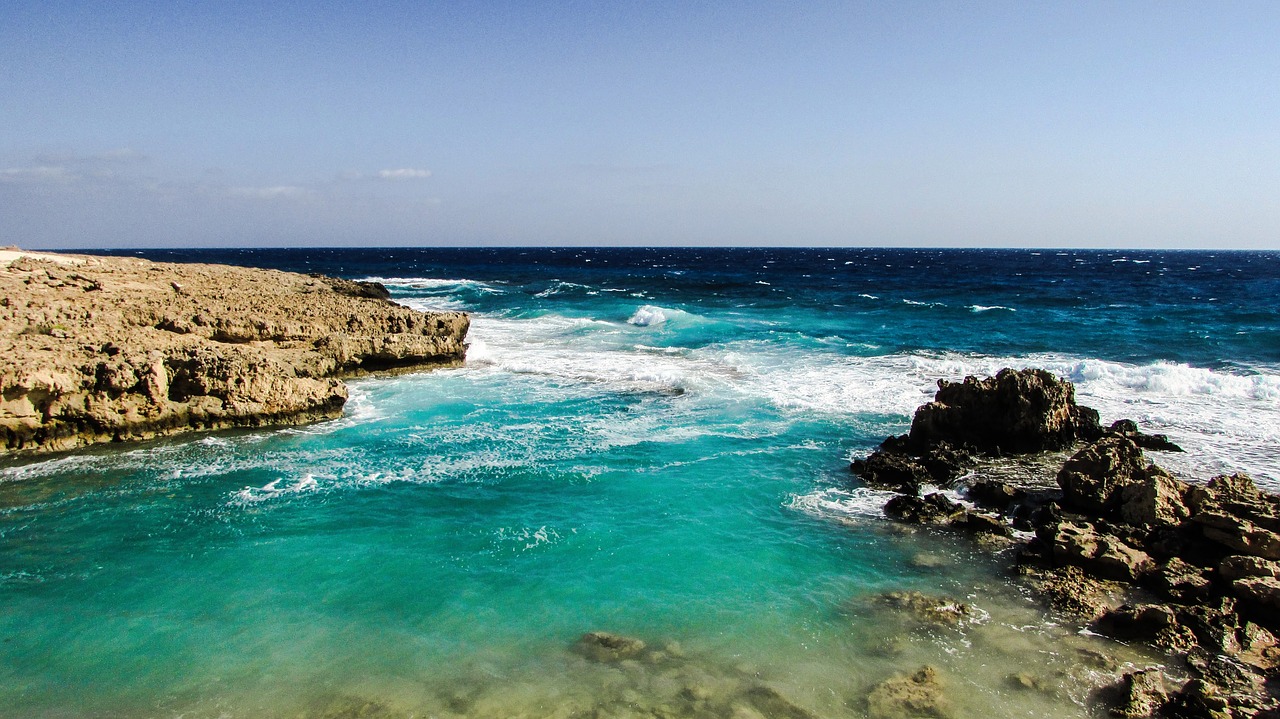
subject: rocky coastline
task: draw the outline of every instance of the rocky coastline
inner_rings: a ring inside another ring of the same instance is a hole
[[[382,285],[321,276],[219,265],[158,263],[136,258],[33,253],[11,248],[0,253],[0,432],[4,454],[34,454],[113,442],[142,440],[190,431],[300,424],[340,416],[348,394],[342,378],[366,373],[457,365],[464,361],[469,317],[462,312],[421,312],[393,303]]]
[[[1043,370],[1004,370],[990,378],[940,383],[935,399],[917,409],[908,434],[888,439],[869,456],[852,463],[852,470],[868,486],[896,491],[883,510],[893,520],[973,536],[981,545],[1009,556],[1011,565],[1065,621],[1122,642],[1145,644],[1166,663],[1122,674],[1097,693],[1098,704],[1112,716],[1127,719],[1147,717],[1234,719],[1280,717],[1280,496],[1261,491],[1246,474],[1219,476],[1201,485],[1183,481],[1148,460],[1143,451],[1182,451],[1164,436],[1143,434],[1131,420],[1120,420],[1103,428],[1096,411],[1076,404],[1073,385]],[[1043,466],[1059,466],[1054,475],[1013,478],[999,466],[1010,457],[1030,458]]]

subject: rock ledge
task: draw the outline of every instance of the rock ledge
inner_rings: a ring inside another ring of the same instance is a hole
[[[234,266],[156,263],[140,259],[11,252],[0,258],[0,435],[4,453],[31,453],[64,450],[100,443],[145,439],[188,431],[303,423],[340,416],[348,392],[340,378],[375,371],[455,365],[464,361],[469,317],[459,312],[422,313],[390,302],[386,289],[377,284]]]

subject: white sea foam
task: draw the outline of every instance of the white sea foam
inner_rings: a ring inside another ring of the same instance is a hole
[[[480,369],[540,375],[627,391],[688,392],[717,401],[764,401],[785,412],[826,414],[878,435],[904,430],[915,407],[932,399],[938,378],[957,381],[967,375],[990,376],[1005,367],[1041,367],[1075,382],[1080,402],[1099,409],[1104,422],[1131,417],[1148,431],[1165,433],[1189,450],[1186,455],[1158,455],[1158,461],[1191,478],[1205,478],[1216,472],[1243,470],[1254,473],[1261,482],[1280,488],[1280,460],[1270,448],[1280,445],[1280,372],[1273,368],[1246,374],[1168,363],[1130,364],[1053,354],[1014,357],[978,356],[955,353],[900,353],[870,356],[842,355],[839,344],[822,343],[805,352],[764,340],[745,340],[688,348],[656,348],[627,336],[627,326],[643,329],[649,325],[626,325],[553,315],[521,320],[476,316],[473,323],[473,363]],[[648,305],[639,319],[652,322],[657,311],[673,321],[669,310]]]
[[[545,298],[560,294],[564,292],[579,289],[589,289],[588,285],[558,280],[553,280],[554,284],[546,289],[535,294],[536,298]]]
[[[358,280],[366,282],[377,282],[390,287],[399,287],[422,290],[452,290],[467,289],[494,294],[502,294],[505,290],[479,280],[412,277],[388,277],[370,276]]]
[[[278,497],[287,494],[296,494],[316,491],[319,485],[314,474],[309,473],[291,481],[285,478],[276,479],[260,487],[246,487],[235,493],[235,499],[242,503],[254,503]]]
[[[664,323],[668,320],[667,313],[669,311],[663,308],[651,305],[643,305],[634,312],[628,323],[639,326],[650,326]]]
[[[864,487],[858,487],[850,490],[827,488],[804,494],[792,495],[787,504],[788,508],[825,519],[840,518],[855,519],[882,518],[884,504],[897,493]]]
[[[463,300],[452,297],[416,297],[408,298],[402,297],[393,300],[399,304],[421,312],[446,311],[463,311],[468,309],[468,304]]]
[[[996,310],[1001,310],[1013,312],[1016,312],[1016,309],[1005,306],[984,306],[975,304],[967,306],[971,311],[977,313],[981,313]]]

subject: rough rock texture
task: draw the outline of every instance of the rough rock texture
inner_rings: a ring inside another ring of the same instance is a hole
[[[1246,474],[1219,476],[1202,485],[1185,482],[1146,460],[1142,450],[1179,451],[1166,437],[1141,433],[1134,422],[1123,420],[1091,438],[1090,419],[1078,412],[1073,416],[1068,383],[1051,384],[1037,373],[1001,374],[995,378],[942,384],[935,401],[918,409],[910,436],[888,438],[863,467],[914,465],[933,478],[924,461],[941,441],[988,455],[966,469],[967,499],[1000,515],[984,514],[937,493],[920,497],[920,480],[906,473],[898,476],[898,496],[885,505],[885,514],[900,521],[939,527],[975,527],[1000,521],[1035,534],[1015,552],[1020,569],[1055,609],[1107,636],[1143,644],[1169,657],[1165,676],[1151,669],[1126,676],[1108,697],[1114,717],[1280,717],[1280,555],[1280,496],[1260,491]],[[996,469],[1010,458],[993,459],[991,455],[1025,447],[1064,447],[1058,440],[1069,437],[1089,442],[1064,461],[1062,455],[1041,473],[1057,480],[1050,485],[1036,478],[1011,482]],[[908,597],[898,601],[906,609],[920,603]],[[1009,411],[1007,422],[985,415]],[[1072,417],[1086,417],[1071,435]]]
[[[1108,436],[1086,447],[1070,458],[1058,474],[1058,482],[1062,489],[1064,506],[1084,512],[1102,513],[1109,512],[1114,508],[1121,487],[1134,481],[1145,479],[1146,465],[1140,448],[1129,439],[1117,436]]]
[[[994,377],[979,379],[971,376],[958,383],[939,381],[934,401],[919,407],[914,416],[909,436],[912,444],[926,446],[942,441],[960,445],[969,445],[988,453],[1021,453],[1062,449],[1082,439],[1095,437],[1099,432],[1097,411],[1076,405],[1073,384],[1058,379],[1047,371],[1035,369],[1023,370],[1003,369]]]
[[[1161,673],[1158,669],[1148,669],[1127,673],[1123,676],[1119,689],[1119,702],[1110,711],[1111,716],[1121,719],[1141,719],[1154,715],[1166,701],[1167,697]]]
[[[575,650],[583,656],[593,661],[602,662],[614,662],[636,658],[643,654],[647,648],[646,643],[639,639],[606,632],[595,631],[584,634],[574,646]]]
[[[910,676],[903,675],[892,677],[875,686],[868,695],[866,700],[868,716],[872,719],[908,719],[912,717],[947,717],[949,712],[936,671],[932,666],[925,666]]]
[[[53,452],[98,443],[149,438],[193,430],[300,423],[339,416],[348,393],[339,377],[370,371],[458,364],[464,360],[468,316],[457,312],[423,313],[390,302],[385,288],[375,284],[265,270],[211,265],[155,263],[139,259],[28,253],[0,264],[0,434],[5,452]]]
[[[993,456],[1062,450],[1084,439],[1096,439],[1101,434],[1096,411],[1075,403],[1073,385],[1042,370],[1003,369],[994,377],[979,379],[971,376],[956,384],[939,379],[935,400],[916,409],[909,434],[887,438],[871,456],[854,461],[850,467],[867,485],[917,495],[922,484],[949,486],[976,466],[975,454]]]

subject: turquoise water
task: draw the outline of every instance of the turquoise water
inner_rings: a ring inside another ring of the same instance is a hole
[[[1242,338],[1217,360],[1103,353],[1106,339],[1086,337],[1052,352],[1040,346],[1059,322],[1012,296],[1029,290],[993,268],[988,284],[1009,283],[1008,294],[975,295],[942,284],[912,291],[936,304],[840,311],[829,284],[797,282],[785,300],[752,274],[734,283],[692,285],[698,267],[627,268],[633,277],[502,257],[483,267],[431,267],[426,252],[418,265],[326,268],[351,277],[383,277],[401,302],[420,307],[461,307],[474,312],[473,345],[466,368],[354,381],[345,418],[302,428],[218,434],[0,465],[0,715],[66,717],[716,716],[787,715],[759,699],[762,685],[818,716],[862,717],[871,685],[928,663],[939,668],[954,717],[1085,716],[1083,701],[1101,676],[1082,651],[1102,651],[1120,663],[1152,660],[1053,623],[1007,574],[1008,562],[963,542],[893,526],[878,514],[885,495],[860,488],[848,477],[847,460],[906,426],[910,410],[930,396],[934,379],[1040,363],[1071,377],[1107,420],[1131,415],[1192,449],[1172,467],[1192,480],[1223,468],[1248,468],[1265,484],[1280,476],[1268,449],[1278,430],[1280,376],[1266,360],[1267,337]],[[921,624],[877,598],[903,589],[955,597],[973,608],[959,628]],[[641,638],[654,651],[633,662],[594,663],[573,649],[582,633],[600,630]],[[949,334],[980,346],[990,334],[988,351],[917,346],[907,335],[925,330],[915,312],[941,312]],[[1275,333],[1274,313],[1239,306],[1265,331]],[[1018,673],[1036,678],[1037,690],[1010,681]]]

